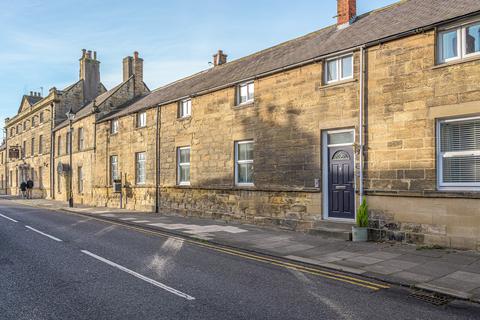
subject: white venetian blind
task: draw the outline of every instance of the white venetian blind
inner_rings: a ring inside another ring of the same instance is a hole
[[[440,123],[440,155],[442,163],[442,168],[443,182],[460,185],[465,184],[480,184],[480,118],[469,119],[458,121],[449,121]]]

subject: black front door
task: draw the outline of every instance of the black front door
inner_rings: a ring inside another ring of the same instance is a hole
[[[354,160],[352,148],[350,145],[345,147],[330,147],[328,151],[329,155],[329,182],[328,180],[329,194],[329,218],[355,219],[354,190]]]

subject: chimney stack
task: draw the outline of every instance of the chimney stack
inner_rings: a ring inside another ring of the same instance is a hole
[[[143,81],[143,59],[139,57],[139,52],[135,51],[132,57],[128,56],[123,59],[123,82],[127,81],[131,76],[134,76],[134,85],[135,97],[145,92],[145,87]]]
[[[80,78],[83,82],[84,103],[90,102],[99,95],[100,82],[100,69],[99,71],[100,62],[96,58],[96,53],[95,51],[92,60],[92,51],[88,50],[82,49],[82,56],[79,61],[80,61]]]
[[[33,91],[30,91],[30,96],[33,96]]]
[[[337,27],[341,28],[346,27],[352,23],[356,17],[356,0],[337,0]]]
[[[217,53],[213,55],[213,65],[216,66],[221,65],[227,63],[227,55],[222,52],[224,51],[220,50],[219,49]]]

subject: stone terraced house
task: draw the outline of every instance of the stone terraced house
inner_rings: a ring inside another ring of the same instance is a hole
[[[221,218],[343,237],[354,222],[360,199],[366,197],[370,209],[372,238],[473,249],[480,249],[480,0],[407,0],[358,16],[355,0],[338,0],[337,24],[230,62],[222,51],[215,54],[212,68],[151,91],[143,83],[143,65],[137,53],[123,60],[123,83],[75,111],[76,115],[72,122],[73,134],[72,170],[56,170],[69,166],[67,142],[71,124],[63,119],[51,127],[45,158],[50,167],[43,175],[51,184],[43,196],[64,200],[68,198],[68,180],[72,177],[73,201],[77,203]],[[16,193],[18,163],[8,157],[3,165],[6,193]],[[22,144],[11,132],[24,117],[21,110],[16,117],[7,121],[7,138],[0,152],[14,152],[9,147]],[[33,95],[21,103],[31,109]],[[42,105],[45,98],[37,97],[32,106]]]

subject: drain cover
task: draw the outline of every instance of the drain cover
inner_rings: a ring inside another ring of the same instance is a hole
[[[419,300],[430,303],[437,306],[445,305],[452,301],[452,298],[445,296],[427,292],[420,290],[411,293],[411,296]]]

